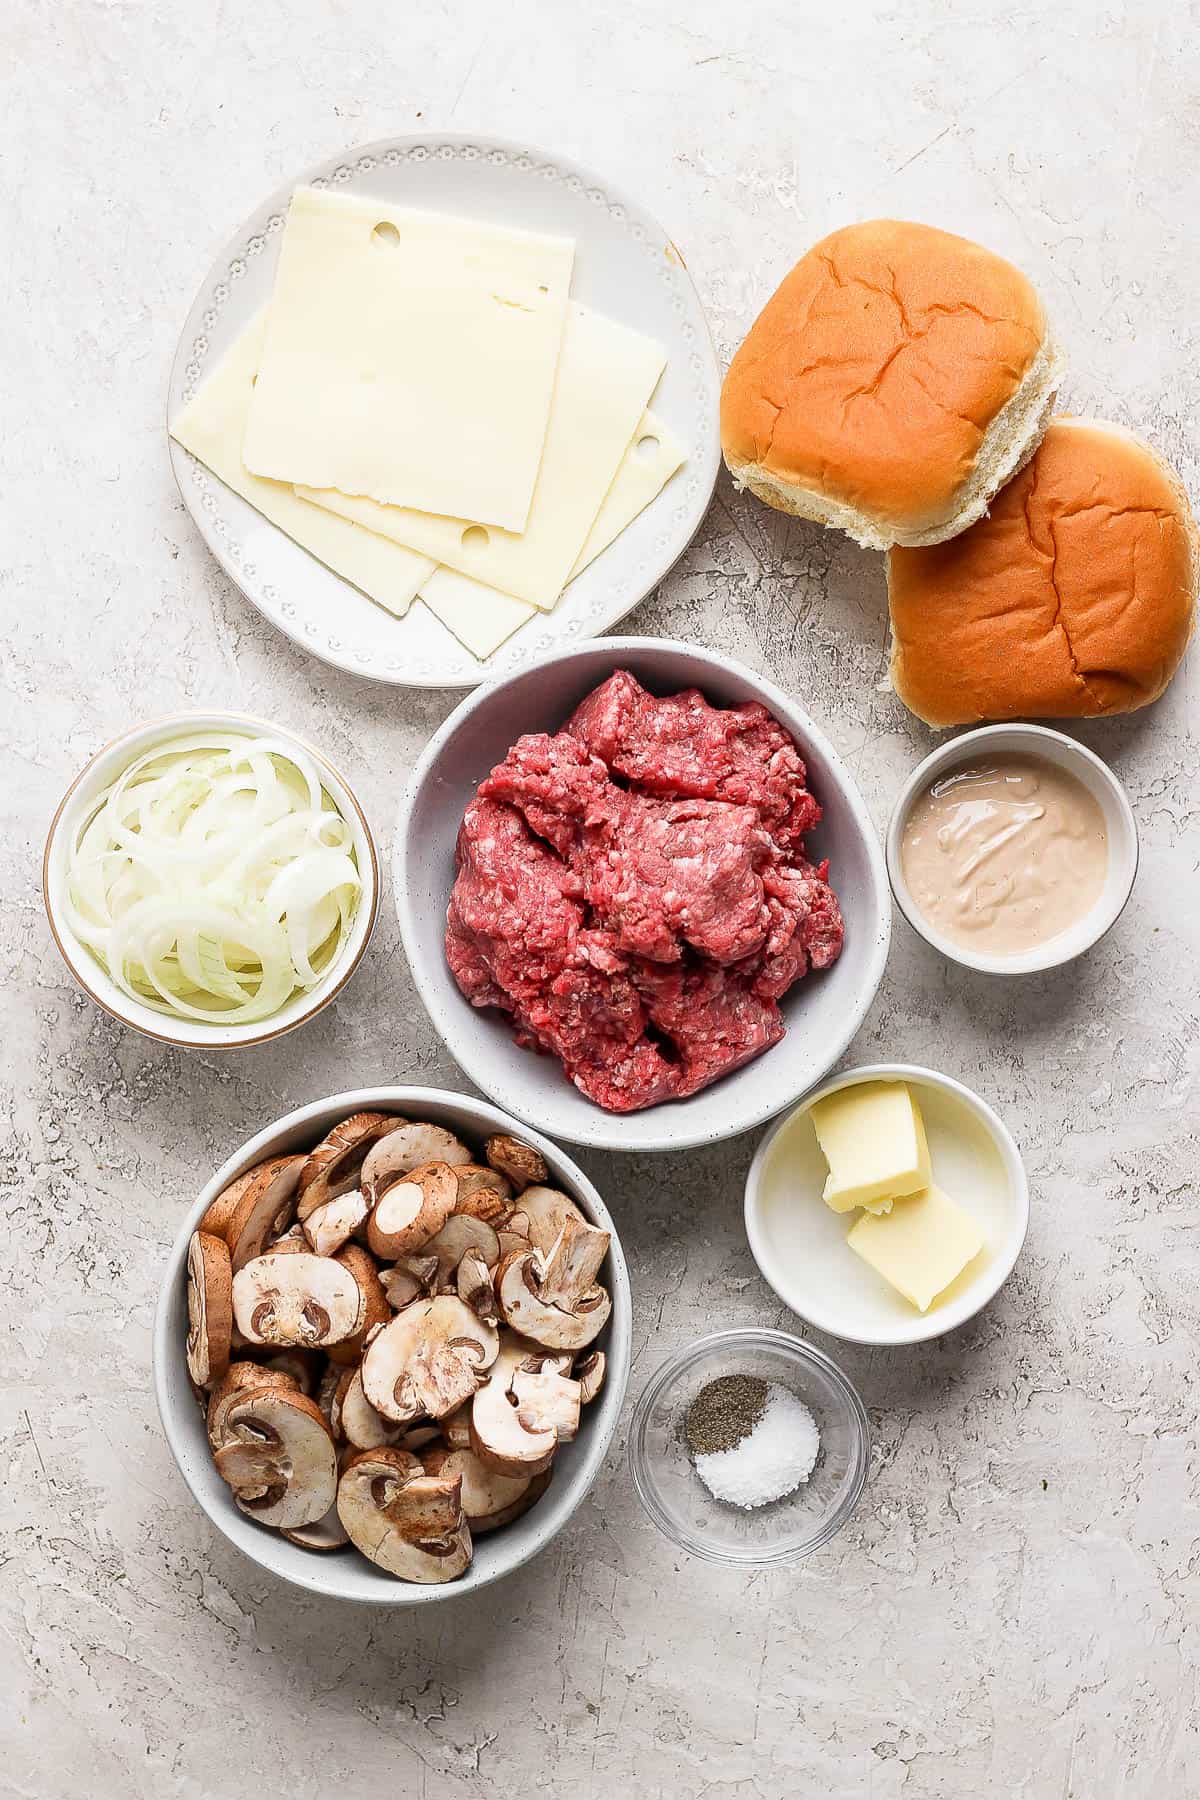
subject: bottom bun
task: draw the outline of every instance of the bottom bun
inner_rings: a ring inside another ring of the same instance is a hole
[[[931,548],[891,550],[888,577],[893,642],[891,676],[894,689],[913,713],[935,727],[1024,718],[1098,716],[1132,711],[1159,698],[1176,671],[1191,634],[1200,564],[1196,523],[1178,477],[1151,449],[1120,425],[1060,416],[1052,421],[1035,455],[993,501],[990,513],[957,538]]]

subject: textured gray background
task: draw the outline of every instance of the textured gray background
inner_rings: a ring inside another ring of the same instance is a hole
[[[478,1599],[394,1617],[315,1602],[270,1583],[218,1539],[190,1502],[160,1436],[149,1387],[150,1325],[164,1251],[201,1180],[245,1135],[295,1102],[386,1078],[459,1084],[414,995],[389,905],[359,977],[323,1023],[275,1046],[226,1058],[178,1055],[117,1029],[74,991],[47,938],[35,867],[52,805],[86,756],[127,723],[189,703],[242,705],[313,733],[349,772],[386,842],[401,779],[452,697],[395,693],[323,669],[262,624],[211,562],[178,502],[164,450],[163,393],[176,334],[211,257],[259,196],[312,159],[396,131],[476,128],[560,149],[640,194],[684,249],[726,358],[776,280],[814,237],[856,215],[908,214],[971,233],[1014,257],[1042,285],[1071,357],[1068,403],[1142,426],[1197,489],[1198,18],[1177,0],[1019,6],[610,0],[372,6],[327,0],[198,5],[172,0],[16,0],[0,26],[6,327],[0,432],[4,505],[2,1075],[14,1098],[3,1149],[0,1792],[26,1796],[220,1796],[347,1793],[637,1795],[710,1800],[1192,1797],[1200,1788],[1196,1716],[1200,1519],[1197,1497],[1196,1080],[1196,657],[1153,714],[1084,732],[1128,782],[1143,832],[1143,876],[1122,924],[1085,963],[1057,977],[1002,986],[948,971],[899,924],[887,982],[849,1058],[926,1060],[977,1086],[1010,1121],[1027,1154],[1035,1205],[1027,1249],[1003,1297],[973,1326],[926,1350],[841,1353],[870,1407],[878,1439],[872,1483],[852,1528],[803,1567],[745,1578],[677,1556],[640,1514],[617,1450],[576,1524],[540,1562]],[[885,660],[880,562],[733,495],[724,483],[699,542],[626,628],[700,638],[771,672],[824,720],[860,778],[878,822],[928,738],[877,685]],[[702,1325],[791,1321],[754,1274],[739,1216],[751,1138],[672,1160],[584,1156],[621,1223],[638,1290],[633,1387]]]

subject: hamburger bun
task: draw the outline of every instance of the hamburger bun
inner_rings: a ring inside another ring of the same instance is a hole
[[[966,239],[917,223],[879,219],[838,230],[808,251],[769,300],[732,362],[721,393],[721,435],[725,461],[735,481],[775,508],[843,530],[867,549],[940,543],[962,531],[983,514],[991,497],[1031,454],[1045,429],[1063,368],[1037,293],[1022,273],[1002,258]]]
[[[893,549],[887,563],[893,642],[891,676],[895,690],[910,710],[935,727],[1020,718],[1095,716],[1129,712],[1159,698],[1178,666],[1191,634],[1200,563],[1196,525],[1185,492],[1172,470],[1147,446],[1120,425],[1060,416],[1052,421],[1034,457],[995,499],[989,515],[950,543],[923,549]]]

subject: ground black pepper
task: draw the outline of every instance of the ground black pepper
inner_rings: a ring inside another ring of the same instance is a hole
[[[759,1378],[742,1375],[731,1375],[718,1378],[706,1385],[694,1399],[686,1416],[685,1431],[690,1451],[695,1456],[722,1453],[736,1447],[749,1434],[764,1413],[768,1389],[767,1383]]]

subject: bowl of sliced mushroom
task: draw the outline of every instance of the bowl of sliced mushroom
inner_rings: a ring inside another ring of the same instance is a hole
[[[167,1439],[194,1498],[224,1535],[265,1569],[320,1594],[382,1603],[415,1604],[485,1585],[526,1563],[564,1526],[591,1488],[617,1424],[629,1369],[631,1309],[627,1268],[611,1219],[592,1183],[562,1150],[489,1104],[435,1089],[388,1087],[345,1094],[301,1108],[261,1132],[225,1163],[200,1195],[172,1251],[155,1325],[155,1391]]]

